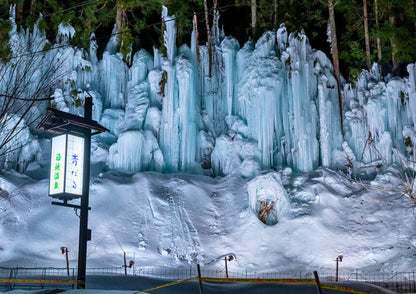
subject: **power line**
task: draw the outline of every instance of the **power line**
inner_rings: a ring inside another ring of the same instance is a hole
[[[87,6],[96,2],[101,1],[99,0],[91,0],[93,1],[86,2],[61,10],[51,13],[44,15],[43,15],[39,18],[45,18],[49,17],[53,15],[59,14],[76,9],[77,8],[84,7],[82,6]],[[18,22],[16,22],[14,23],[19,25],[24,23],[26,21],[22,20]],[[36,15],[30,14],[30,16],[37,17]]]
[[[43,98],[35,98],[31,99],[27,98],[23,98],[9,95],[1,94],[0,93],[0,97],[3,97],[16,100],[32,102],[41,101],[47,101],[52,100],[54,99],[49,97]]]
[[[9,61],[17,58],[34,55],[47,52],[53,50],[59,49],[67,47],[73,47],[73,45],[69,44],[65,44],[45,49],[36,51],[29,53],[19,55],[4,59],[4,60]],[[134,32],[134,29],[128,29],[118,32],[112,33],[108,35],[103,36],[96,38],[96,40],[100,40],[107,39],[120,34],[126,34],[124,33]],[[164,20],[148,24],[142,27],[143,29],[146,28],[153,27],[157,25],[161,25],[161,24],[177,20],[178,16],[175,16],[168,20]],[[240,4],[230,4],[225,6],[216,8],[220,11],[227,8],[235,6],[237,6]],[[193,17],[194,13],[191,14],[182,16],[179,17],[179,18],[192,17]],[[199,12],[195,12],[195,14],[200,15],[205,13],[205,11],[201,11]],[[95,0],[88,2],[84,3],[84,6],[88,4],[85,3],[91,3],[99,1],[100,0]]]

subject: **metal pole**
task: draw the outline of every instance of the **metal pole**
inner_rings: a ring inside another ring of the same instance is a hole
[[[68,278],[70,276],[69,265],[68,253],[68,249],[66,248],[65,247],[66,260],[67,270],[67,274]]]
[[[81,199],[80,220],[79,241],[78,262],[78,266],[77,289],[85,289],[86,269],[87,245],[89,235],[88,226],[88,218],[89,196],[90,165],[91,139],[91,130],[86,128],[84,136],[85,143],[84,148],[84,167],[83,172],[84,176],[83,183],[83,193]],[[92,97],[86,97],[85,99],[84,118],[88,120],[92,120]]]
[[[200,265],[198,264],[197,263],[197,267],[199,282],[199,286],[200,294],[203,294],[202,281],[201,273],[200,269]]]
[[[338,282],[338,267],[339,259],[337,256],[336,261],[336,282]]]
[[[124,263],[125,275],[127,275],[127,271],[126,256],[126,252],[124,252]]]
[[[319,278],[317,271],[314,271],[313,273],[315,278],[316,286],[317,286],[318,294],[322,294],[322,291]]]
[[[227,261],[227,257],[225,256],[224,258],[225,262],[225,266],[226,278],[228,279],[229,278],[228,273]]]

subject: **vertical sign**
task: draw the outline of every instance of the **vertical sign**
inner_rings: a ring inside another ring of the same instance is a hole
[[[66,194],[67,193],[78,195],[82,195],[83,189],[83,179],[84,157],[84,138],[72,135],[68,135],[67,143],[66,164],[65,190]]]
[[[66,135],[61,135],[53,138],[52,139],[51,163],[50,174],[50,178],[49,195],[59,194],[64,192],[64,177],[65,169],[66,147]]]

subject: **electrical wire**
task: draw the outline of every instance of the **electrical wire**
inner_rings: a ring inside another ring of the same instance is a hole
[[[20,57],[30,56],[38,54],[47,52],[53,50],[69,47],[73,47],[73,45],[69,44],[65,44],[63,45],[55,46],[50,48],[36,51],[29,53],[18,55],[3,59],[3,61],[9,61],[13,59],[22,58]],[[142,29],[153,27],[165,23],[173,21],[175,21],[179,18],[176,16],[173,16],[172,18],[168,20],[164,20],[148,24],[142,27]],[[132,29],[128,29],[119,32],[115,32],[108,35],[102,36],[95,39],[98,40],[102,40],[110,38],[114,36],[127,33],[134,32],[134,30]],[[240,5],[238,4],[231,4],[222,7],[218,7],[217,10],[221,11],[221,10]],[[193,17],[194,13],[191,14],[182,16],[179,17],[180,18]],[[196,15],[200,15],[206,13],[203,11],[199,11],[201,12],[195,12]],[[100,1],[98,0],[94,0],[93,2]]]
[[[90,1],[78,4],[68,8],[54,12],[44,15],[41,16],[42,19],[45,18],[55,15],[60,14],[82,7],[87,6],[96,2],[101,1],[99,0],[94,0]],[[25,21],[26,20],[22,20],[18,22],[15,22],[15,24],[19,25],[24,23]],[[30,16],[37,17],[36,15],[30,14]]]

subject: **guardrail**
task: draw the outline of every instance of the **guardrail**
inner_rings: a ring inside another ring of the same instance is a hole
[[[67,274],[67,268],[55,268],[51,267],[43,268],[28,268],[18,267],[14,268],[4,267],[0,267],[0,289],[4,289],[9,290],[17,288],[22,289],[30,289],[51,287],[52,283],[47,281],[63,282],[59,287],[73,288],[75,283],[71,282],[77,279],[77,271],[74,267],[70,269],[70,275]],[[352,272],[339,272],[338,277],[338,281],[353,281],[369,283],[400,293],[405,293],[416,292],[416,272],[374,272],[372,273],[356,270]],[[224,270],[201,269],[201,277],[212,278],[247,279],[314,279],[313,271],[297,272],[268,272],[228,271],[226,274]],[[133,276],[158,278],[168,280],[183,280],[198,276],[196,265],[188,268],[173,269],[169,268],[141,267],[133,267],[128,269],[128,275]],[[124,275],[125,271],[123,267],[113,267],[111,268],[87,268],[87,276],[96,275],[112,275],[110,276]],[[321,282],[335,282],[335,271],[331,270],[320,270],[319,275]],[[22,280],[38,281],[38,283],[27,283],[23,286]]]

